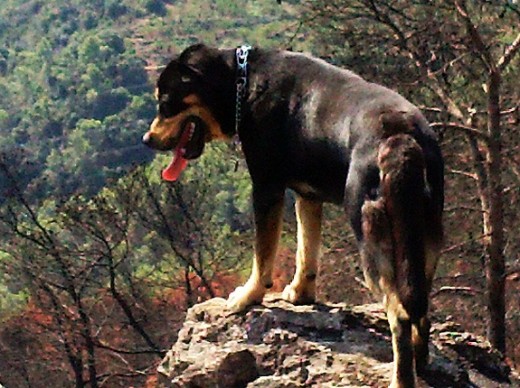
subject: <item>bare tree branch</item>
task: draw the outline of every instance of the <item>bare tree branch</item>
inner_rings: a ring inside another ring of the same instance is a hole
[[[454,122],[434,122],[430,123],[430,127],[435,128],[449,128],[457,130],[461,130],[466,133],[473,135],[482,140],[488,140],[489,135],[488,137],[487,133],[483,132],[476,128]]]
[[[482,293],[470,287],[464,287],[446,286],[442,286],[440,289],[433,293],[432,292],[432,297],[435,297],[442,293],[446,293],[447,292],[452,293],[456,293],[470,296],[474,296],[480,293]]]
[[[457,175],[461,175],[467,177],[468,177],[474,180],[478,180],[478,176],[474,173],[470,173],[465,171],[451,169],[449,172],[450,173]]]
[[[117,348],[104,343],[100,341],[98,341],[94,344],[98,347],[102,349],[108,350],[115,353],[122,354],[132,355],[145,354],[157,354],[157,350],[153,349],[145,349],[129,350]],[[164,354],[166,354],[166,350],[164,350],[160,351]]]
[[[465,23],[467,28],[468,34],[476,48],[479,55],[485,64],[487,68],[490,72],[496,72],[496,65],[494,60],[488,48],[482,39],[482,37],[478,30],[476,25],[473,22],[466,7],[465,1],[455,1],[455,6],[459,14],[463,19]]]
[[[501,58],[498,60],[497,67],[499,71],[503,71],[508,65],[514,57],[518,52],[520,48],[520,33],[519,33],[511,45],[508,46],[505,51]]]

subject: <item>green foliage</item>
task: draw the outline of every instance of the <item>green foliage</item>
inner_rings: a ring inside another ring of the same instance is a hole
[[[8,280],[4,279],[0,279],[0,322],[1,322],[8,317],[22,310],[26,305],[29,299],[29,295],[24,289],[18,290],[10,289],[6,284]]]
[[[147,0],[145,3],[145,9],[149,12],[154,14],[158,16],[166,16],[167,12],[167,9],[165,4],[163,0]]]
[[[70,0],[65,3],[33,1],[21,2],[5,1],[0,11],[0,22],[5,26],[0,37],[0,135],[2,147],[24,147],[38,171],[38,178],[45,179],[32,187],[39,189],[33,195],[42,198],[51,190],[53,195],[67,195],[80,188],[86,193],[94,195],[110,179],[121,176],[136,163],[149,162],[154,154],[139,147],[140,139],[154,115],[155,106],[152,96],[155,73],[150,79],[145,67],[164,64],[172,52],[177,52],[187,45],[198,41],[225,46],[246,42],[268,46],[285,45],[289,32],[288,27],[297,23],[296,15],[289,8],[246,1],[194,1],[130,0],[121,1],[95,0],[85,2]],[[89,120],[97,120],[96,128],[81,128]],[[89,136],[83,132],[93,131]]]
[[[9,254],[1,250],[0,251],[0,268],[4,269],[0,271],[0,323],[3,322],[6,318],[19,311],[26,305],[29,297],[25,287],[18,281],[6,272],[5,268],[8,262],[12,259]]]
[[[41,197],[47,196],[47,188],[53,187],[52,195],[69,194],[85,183],[87,193],[94,193],[100,189],[108,178],[121,173],[137,161],[150,160],[151,153],[144,151],[142,155],[126,152],[139,144],[143,128],[134,124],[136,119],[150,119],[137,115],[150,112],[152,105],[146,95],[151,91],[143,60],[136,57],[134,49],[127,51],[131,35],[122,18],[120,27],[112,24],[114,18],[135,17],[143,10],[136,2],[118,6],[119,2],[90,2],[85,5],[79,1],[56,6],[52,3],[28,2],[19,10],[15,2],[9,2],[2,7],[0,14],[10,24],[7,32],[1,37],[0,66],[0,72],[4,78],[0,103],[0,133],[3,147],[17,146],[26,148],[41,178],[45,178],[35,195]],[[123,155],[113,161],[105,157],[108,146],[118,149],[117,155]],[[99,120],[98,127],[86,129],[80,127],[86,120]],[[94,179],[84,179],[84,172],[95,174]],[[24,13],[29,10],[34,13],[33,18],[25,18]],[[132,100],[141,97],[141,104],[131,105]],[[95,130],[90,136],[79,135],[87,130]],[[118,115],[117,123],[108,117]],[[124,135],[118,138],[120,130]]]

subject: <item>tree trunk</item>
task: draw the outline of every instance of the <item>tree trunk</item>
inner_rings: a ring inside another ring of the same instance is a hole
[[[194,304],[193,297],[193,290],[191,285],[190,276],[190,269],[189,267],[185,267],[184,271],[185,279],[185,285],[186,297],[187,309],[191,308]]]
[[[87,360],[90,388],[98,388],[96,361],[95,346],[91,333],[91,325],[89,317],[85,310],[80,299],[75,300],[81,322],[81,332],[85,342],[85,347],[88,355]]]
[[[110,278],[109,285],[110,292],[115,300],[118,304],[127,318],[130,325],[143,339],[148,346],[155,351],[155,353],[163,357],[164,353],[156,343],[152,339],[148,334],[144,327],[140,324],[138,320],[134,315],[133,311],[129,303],[125,299],[122,294],[118,290],[116,284],[116,273],[113,258],[109,252],[107,256],[109,267],[109,274]]]
[[[505,326],[505,268],[504,245],[503,203],[501,145],[500,120],[500,90],[501,76],[499,71],[491,71],[488,86],[488,130],[489,138],[487,146],[488,185],[489,212],[484,214],[485,247],[487,256],[486,264],[487,298],[489,317],[487,336],[492,345],[503,353],[506,349]]]

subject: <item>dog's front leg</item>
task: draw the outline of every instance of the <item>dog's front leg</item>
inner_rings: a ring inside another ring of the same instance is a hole
[[[298,197],[296,203],[297,229],[297,239],[296,270],[293,281],[284,290],[282,298],[294,304],[314,303],[315,299],[315,295],[317,270],[317,264],[321,250],[321,232],[322,210],[322,203],[318,201],[313,201]]]
[[[276,255],[279,240],[281,232],[283,209],[283,200],[284,196],[283,192],[276,195],[267,195],[254,191],[253,196],[256,233],[255,252],[252,271],[250,278],[243,286],[239,287],[229,296],[228,303],[228,307],[231,311],[236,312],[244,310],[247,306],[257,303],[261,303],[267,289],[272,288],[272,272],[274,259]]]

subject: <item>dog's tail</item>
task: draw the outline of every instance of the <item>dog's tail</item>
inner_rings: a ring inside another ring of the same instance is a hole
[[[425,270],[426,260],[425,237],[425,221],[427,194],[425,162],[423,151],[412,135],[413,125],[408,120],[396,119],[390,116],[389,120],[383,120],[383,138],[378,151],[378,166],[380,170],[380,193],[388,224],[388,231],[393,261],[394,284],[399,300],[414,323],[428,312],[428,288]]]

